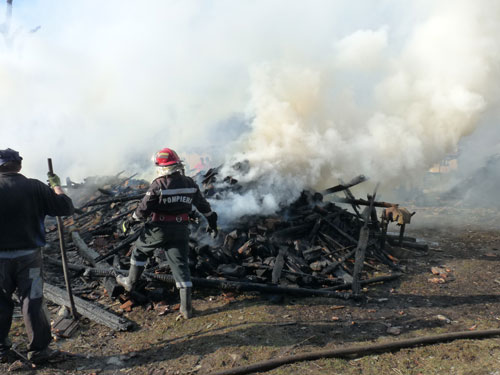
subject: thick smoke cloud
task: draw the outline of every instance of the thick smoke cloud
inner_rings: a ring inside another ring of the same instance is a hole
[[[326,1],[147,1],[51,1],[15,2],[9,32],[0,35],[0,146],[18,149],[25,158],[25,174],[43,179],[46,157],[52,157],[58,174],[78,180],[90,175],[113,174],[124,169],[153,177],[149,157],[154,151],[167,145],[181,152],[210,152],[213,162],[249,161],[252,169],[244,175],[225,169],[243,182],[258,179],[263,182],[245,197],[235,196],[227,217],[254,212],[271,212],[283,201],[291,200],[304,187],[323,188],[362,173],[390,185],[419,178],[428,167],[456,148],[463,136],[471,134],[481,122],[498,122],[498,115],[484,119],[481,114],[498,104],[498,83],[500,58],[498,17],[500,5],[497,1],[386,1],[370,2]],[[41,30],[28,32],[38,24]]]
[[[411,32],[399,47],[390,46],[390,28],[385,25],[376,30],[357,30],[335,42],[330,54],[316,64],[301,65],[284,62],[262,65],[253,72],[251,91],[252,132],[244,138],[244,151],[236,157],[249,160],[254,167],[250,173],[238,177],[245,180],[270,179],[274,182],[268,186],[260,186],[256,198],[266,192],[283,190],[283,194],[276,201],[292,200],[303,186],[325,187],[335,183],[336,178],[348,179],[361,172],[388,186],[394,186],[404,181],[417,182],[431,165],[456,150],[461,139],[475,130],[485,110],[498,104],[498,91],[495,87],[498,76],[500,49],[496,29],[499,4],[491,2],[443,2],[429,9],[426,17],[413,25]]]

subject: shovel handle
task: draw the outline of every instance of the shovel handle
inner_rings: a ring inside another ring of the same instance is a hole
[[[56,218],[58,230],[60,248],[61,252],[61,259],[63,267],[63,271],[66,287],[68,293],[68,297],[70,304],[70,311],[75,321],[78,317],[75,305],[68,271],[67,262],[67,258],[65,245],[64,238],[64,226],[61,218],[58,215]],[[53,170],[52,159],[48,157],[48,163],[49,173],[53,175]]]
[[[52,176],[53,173],[53,169],[52,160],[51,158],[48,158],[48,166],[49,172]]]

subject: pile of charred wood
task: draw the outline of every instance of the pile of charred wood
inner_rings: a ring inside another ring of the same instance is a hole
[[[362,175],[350,181],[320,192],[304,191],[294,203],[269,216],[246,216],[220,229],[218,238],[212,239],[206,232],[204,219],[194,212],[191,217],[190,260],[194,288],[208,288],[229,291],[256,291],[273,295],[292,295],[346,298],[360,296],[362,285],[397,278],[401,270],[391,252],[392,246],[402,246],[425,250],[425,246],[404,235],[404,229],[413,214],[395,204],[375,201],[376,192],[365,200],[355,199],[349,188],[366,180]],[[125,235],[119,230],[119,223],[132,213],[147,190],[148,182],[130,177],[120,179],[119,175],[109,178],[89,178],[82,184],[76,184],[68,180],[66,188],[78,207],[76,213],[64,219],[69,267],[73,272],[74,293],[92,301],[99,292],[98,285],[103,285],[108,297],[123,297],[125,291],[113,281],[117,273],[127,273],[131,248],[139,235],[143,224],[137,224],[132,232]],[[148,262],[142,286],[127,297],[139,302],[167,299],[174,282],[163,252],[159,249]],[[58,255],[56,226],[50,222],[47,226],[49,245],[45,250],[46,263],[50,265],[46,277],[50,290],[48,298],[62,305],[63,293],[56,298],[53,286],[61,285]],[[230,177],[219,180],[218,168],[197,176],[201,188],[209,199],[223,199],[225,190],[240,192],[246,188]],[[400,227],[399,236],[387,233],[388,223],[394,220]],[[128,323],[123,320],[115,329],[128,329]],[[341,198],[333,194],[339,192],[346,196]],[[380,220],[376,208],[382,208]]]

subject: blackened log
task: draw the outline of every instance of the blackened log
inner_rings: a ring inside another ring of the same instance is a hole
[[[367,206],[371,205],[369,200],[359,199],[354,199],[342,198],[334,196],[330,199],[333,201],[339,203],[354,204]],[[396,204],[385,202],[374,202],[373,205],[375,207],[380,207],[384,208],[398,206],[398,204]]]
[[[122,218],[128,215],[134,211],[135,211],[135,208],[134,208],[116,216],[98,225],[89,231],[91,232],[95,232],[118,221]]]
[[[191,279],[194,287],[201,288],[217,289],[226,291],[243,292],[255,291],[256,292],[276,294],[282,294],[309,297],[310,296],[319,296],[331,298],[350,299],[351,293],[340,293],[333,291],[327,291],[320,289],[294,288],[285,287],[247,282],[232,281],[192,277]],[[78,265],[70,264],[67,266],[71,269],[85,270],[85,274],[100,277],[112,276],[118,273],[123,274],[128,274],[124,271],[120,270],[101,269],[97,268],[88,268]],[[157,274],[145,272],[143,276],[156,280],[175,285],[176,283],[172,275],[162,274]]]
[[[122,293],[123,293],[124,289],[122,286],[118,285],[115,278],[113,277],[105,277],[104,280],[103,285],[106,292],[110,298],[116,298]]]
[[[377,212],[375,207],[373,207],[373,209],[371,211],[371,222],[372,226],[375,231],[376,232],[380,232],[381,228],[381,226],[377,216]]]
[[[332,223],[328,220],[327,219],[323,219],[324,224],[325,223],[340,234],[348,240],[353,244],[357,246],[358,245],[358,241],[352,237],[352,236],[345,232],[337,226]]]
[[[320,231],[318,240],[319,244],[325,245],[331,252],[337,252],[337,251],[346,249],[346,247],[337,241],[335,240],[327,234]],[[352,248],[352,245],[348,246]]]
[[[404,242],[409,242],[416,243],[417,241],[418,240],[414,237],[404,236],[403,239]],[[390,234],[386,234],[386,237],[391,239],[392,240],[399,240],[399,235]],[[373,234],[377,237],[382,235],[379,233],[378,233]]]
[[[364,225],[360,231],[360,235],[357,247],[355,251],[355,262],[353,274],[352,289],[354,295],[359,295],[360,291],[360,276],[364,261],[366,249],[368,243],[369,233],[369,229],[367,225]]]
[[[102,255],[95,259],[96,264],[97,263],[110,257],[114,255],[120,251],[128,246],[138,238],[140,234],[140,231],[138,231],[129,236],[123,241],[119,243],[119,244],[106,254]]]
[[[387,242],[392,246],[397,246],[409,248],[425,252],[429,251],[428,250],[428,244],[409,241],[402,240],[404,241],[400,242],[399,239],[397,240],[392,237],[387,236]]]
[[[127,195],[123,196],[119,196],[109,199],[92,202],[86,204],[85,207],[100,205],[104,205],[113,203],[126,202],[134,200],[140,200],[144,197],[145,193],[139,193],[141,194]]]
[[[351,203],[351,206],[356,215],[356,218],[358,221],[358,223],[361,216],[359,212],[359,205],[358,205],[355,203]],[[344,189],[344,193],[346,198],[351,200],[354,201],[355,199],[354,195],[352,193],[349,188]],[[340,180],[342,184],[344,183],[342,182],[344,181]]]
[[[104,197],[101,195],[99,196],[94,198],[88,201],[82,206],[76,209],[80,211],[87,207],[95,205],[94,203],[95,203],[101,200]],[[92,211],[94,211],[93,209]],[[87,212],[88,214],[88,211]]]
[[[290,227],[275,231],[271,236],[271,240],[277,241],[288,240],[294,240],[302,237],[310,232],[315,223],[313,221],[308,223]]]
[[[322,218],[321,217],[317,219],[309,235],[308,241],[311,246],[313,244],[319,230],[321,226],[322,222]]]
[[[347,183],[340,182],[342,183],[338,185],[327,189],[326,189],[321,192],[324,195],[330,194],[348,189],[349,188],[363,182],[367,180],[367,178],[363,175],[359,175]]]
[[[83,239],[82,239],[77,231],[73,231],[71,234],[73,243],[77,248],[81,256],[86,260],[93,266],[95,266],[97,262],[96,263],[96,259],[100,257],[100,256],[101,255],[91,248],[87,246]]]
[[[281,246],[273,268],[272,275],[272,283],[274,284],[278,284],[282,271],[285,261],[285,257],[288,251],[288,249],[289,248]]]
[[[368,243],[370,232],[368,225],[369,220],[373,209],[374,209],[373,204],[375,200],[376,194],[379,184],[376,185],[373,195],[368,197],[370,204],[368,207],[366,207],[363,213],[364,224],[360,231],[358,245],[356,249],[355,257],[355,261],[353,273],[352,289],[354,296],[359,296],[361,288],[360,283],[360,279],[365,257],[366,250]]]
[[[320,259],[324,252],[323,248],[320,246],[314,246],[316,247],[306,249],[302,251],[302,254],[305,260],[310,263]]]
[[[245,257],[247,257],[251,255],[252,249],[253,244],[254,246],[255,240],[252,238],[244,243],[241,247],[238,248],[237,253]]]
[[[322,270],[321,273],[326,275],[332,272],[339,266],[343,264],[346,260],[350,258],[355,254],[356,250],[357,249],[354,249],[345,255],[338,261],[332,263]]]
[[[193,286],[196,287],[217,289],[229,291],[242,292],[254,291],[263,293],[282,294],[308,297],[311,296],[319,296],[333,298],[347,299],[352,296],[348,293],[335,293],[318,289],[297,288],[293,288],[263,284],[233,281],[219,280],[196,278],[192,278]],[[164,281],[170,283],[175,283],[172,276],[166,275],[153,274],[151,277],[157,280]]]
[[[360,285],[367,285],[380,282],[389,281],[399,278],[399,277],[403,275],[399,273],[395,273],[395,274],[383,276],[375,277],[370,279],[362,280],[359,281]],[[344,284],[326,288],[323,289],[330,290],[346,290],[351,288],[352,287],[352,283],[344,283]]]
[[[220,264],[217,268],[217,270],[218,274],[223,275],[227,277],[243,278],[246,274],[246,271],[244,267],[236,264]]]
[[[339,282],[338,280],[329,278],[329,277],[318,275],[314,275],[302,272],[298,272],[282,269],[282,273],[298,277],[309,277],[314,279],[321,283],[330,284],[338,284]],[[242,266],[251,268],[255,268],[259,270],[263,270],[267,271],[272,270],[273,267],[267,265],[255,263],[247,263],[243,262]]]
[[[385,210],[382,212],[384,212],[381,218],[380,229],[381,229],[380,233],[375,233],[375,236],[379,236],[378,240],[379,246],[379,247],[382,251],[385,250],[386,242],[388,236],[387,232],[388,228],[388,222],[387,218],[385,214]]]
[[[108,196],[113,196],[116,194],[110,190],[102,188],[97,188],[98,191],[102,194]]]
[[[109,311],[106,310],[98,304],[89,302],[75,296],[74,300],[78,313],[97,323],[104,325],[116,331],[125,331],[129,330],[134,326],[133,322],[123,317],[118,316]],[[61,306],[70,306],[66,291],[48,283],[44,283],[44,297],[50,301]]]
[[[75,217],[75,221],[77,221],[83,218],[91,215],[95,213],[100,211],[102,209],[100,208],[94,208],[96,209],[89,210]]]
[[[286,264],[289,269],[295,272],[306,272],[310,270],[308,263],[302,258],[289,253],[286,260]]]

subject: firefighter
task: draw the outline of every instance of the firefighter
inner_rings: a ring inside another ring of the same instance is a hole
[[[192,316],[191,293],[192,285],[188,261],[189,217],[193,205],[207,218],[208,228],[215,236],[217,232],[217,214],[213,211],[197,185],[191,178],[184,175],[184,166],[176,152],[168,147],[157,152],[154,157],[158,177],[151,183],[147,192],[130,219],[125,220],[121,227],[125,233],[134,221],[145,221],[149,218],[136,242],[135,247],[131,255],[129,273],[127,277],[119,275],[116,277],[117,283],[123,286],[127,291],[131,291],[143,272],[148,257],[152,256],[156,248],[164,248],[181,299],[180,313],[186,320]]]
[[[19,173],[22,166],[22,158],[17,151],[10,149],[0,150],[0,358],[2,362],[8,362],[11,343],[7,340],[13,318],[14,303],[11,296],[17,289],[28,338],[28,358],[35,363],[42,363],[58,353],[48,348],[52,338],[49,317],[43,298],[42,259],[41,248],[46,244],[45,237],[44,219],[46,215],[55,216],[71,215],[74,211],[72,200],[61,189],[59,176],[52,174],[49,178],[50,187],[37,179],[30,179]]]

